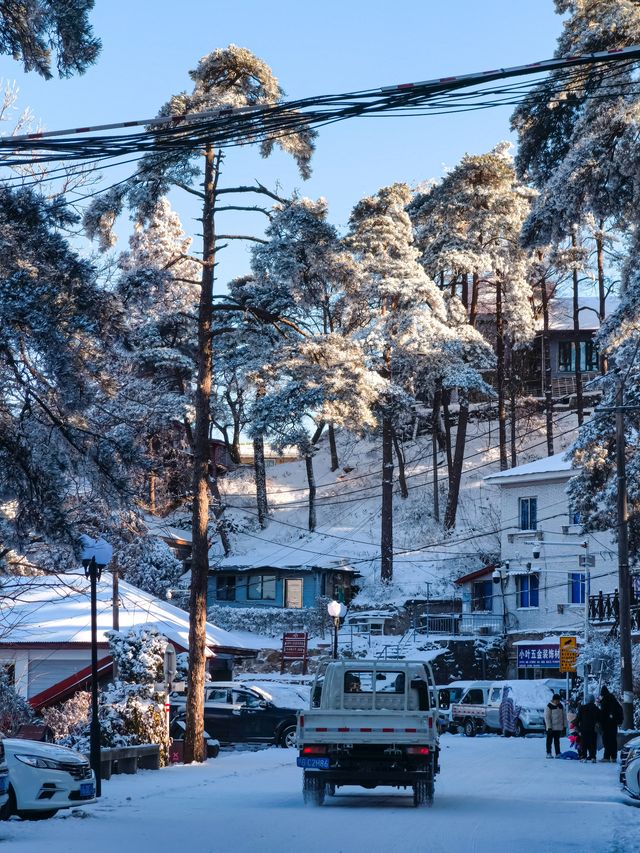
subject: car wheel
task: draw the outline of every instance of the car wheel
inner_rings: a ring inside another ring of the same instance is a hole
[[[526,730],[523,725],[519,718],[516,722],[515,731],[517,737],[524,737],[526,733]]]
[[[10,783],[8,791],[8,800],[0,809],[0,820],[8,820],[11,815],[16,813],[16,803],[15,792],[12,785]]]
[[[296,726],[289,726],[283,730],[280,736],[279,743],[281,747],[286,748],[294,748],[296,745]]]
[[[467,719],[464,723],[464,732],[465,736],[470,737],[474,737],[477,733],[475,721],[471,719]]]
[[[24,820],[35,821],[48,819],[52,817],[57,813],[58,809],[51,809],[53,810],[39,811],[31,810],[21,811],[17,811],[17,815]]]

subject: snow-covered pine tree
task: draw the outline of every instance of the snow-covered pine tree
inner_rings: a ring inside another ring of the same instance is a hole
[[[508,468],[506,402],[509,383],[506,368],[508,349],[531,340],[534,330],[527,256],[519,244],[520,231],[528,213],[533,193],[517,179],[508,143],[501,143],[485,155],[467,155],[437,184],[415,196],[409,208],[423,265],[430,275],[453,294],[458,294],[467,309],[469,324],[477,325],[479,301],[482,295],[492,294],[496,322],[484,331],[496,350],[496,390],[498,398],[499,435],[501,468]],[[452,473],[454,485],[459,483],[468,416],[468,401],[463,391],[460,400],[460,412]],[[455,517],[455,498],[458,490],[453,487],[445,516],[445,526],[451,526]],[[512,452],[512,465],[517,464]]]
[[[190,664],[185,761],[203,760],[203,723],[206,603],[208,575],[209,481],[210,447],[209,443],[213,345],[212,339],[214,274],[217,242],[242,236],[218,234],[215,227],[216,211],[222,198],[237,192],[243,199],[249,191],[280,202],[278,196],[261,185],[222,188],[219,184],[222,153],[208,143],[202,150],[152,152],[143,157],[133,182],[112,189],[93,205],[84,220],[90,236],[100,236],[103,246],[113,241],[112,226],[125,204],[130,204],[140,222],[147,221],[158,201],[173,186],[184,188],[202,200],[203,251],[199,262],[201,269],[197,343],[197,375],[193,440],[193,490],[191,598],[190,605]],[[159,112],[162,117],[193,115],[223,107],[229,108],[279,103],[284,93],[270,68],[248,50],[231,44],[227,49],[218,49],[202,58],[196,69],[189,73],[195,85],[191,93],[182,92],[172,97]],[[293,156],[304,178],[310,174],[309,162],[313,149],[313,131],[267,135],[260,140],[261,156],[268,156],[276,145]]]
[[[21,724],[28,722],[33,718],[33,710],[25,698],[18,694],[5,668],[0,666],[0,732],[7,736],[11,736]]]
[[[15,59],[22,61],[26,72],[34,70],[47,80],[52,77],[52,61],[54,57],[59,77],[68,77],[75,73],[82,73],[96,60],[101,48],[100,41],[94,37],[89,20],[89,14],[96,0],[30,0],[18,3],[13,0],[1,0],[0,5],[0,53],[11,55]]]
[[[183,564],[175,557],[167,544],[160,539],[150,536],[140,536],[118,550],[117,555],[117,566],[127,582],[160,598],[165,599],[172,588],[175,587],[185,570]]]
[[[138,439],[148,460],[146,499],[141,495],[152,513],[185,499],[189,489],[188,478],[189,440],[191,429],[195,367],[194,339],[199,288],[200,267],[188,256],[191,240],[184,234],[179,218],[165,197],[155,207],[145,227],[138,224],[129,241],[129,251],[120,256],[119,265],[123,272],[117,284],[126,312],[126,332],[121,353],[124,364],[120,373],[129,379],[122,383],[119,404],[125,409],[138,409]]]

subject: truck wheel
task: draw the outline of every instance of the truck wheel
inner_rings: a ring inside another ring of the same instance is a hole
[[[465,736],[470,737],[474,737],[477,732],[475,723],[473,719],[467,719],[464,723],[464,732]]]
[[[325,795],[325,784],[320,777],[309,774],[305,772],[303,778],[303,798],[305,805],[320,806],[323,804]]]
[[[415,783],[413,787],[414,799],[414,807],[430,807],[433,805],[434,795],[434,783],[432,779],[420,780]]]

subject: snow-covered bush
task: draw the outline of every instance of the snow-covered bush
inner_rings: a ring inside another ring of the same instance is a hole
[[[124,681],[136,684],[153,684],[163,680],[163,668],[164,654],[167,643],[166,639],[153,627],[130,628],[126,633],[115,631],[107,631],[111,653],[116,664],[119,677]]]
[[[4,669],[0,668],[0,732],[10,736],[22,724],[31,720],[33,716],[33,712],[30,706],[24,698],[17,693],[7,673]]]
[[[75,736],[81,736],[87,727],[90,719],[91,695],[88,691],[79,691],[62,703],[43,709],[42,716],[44,722],[53,732],[56,741]]]
[[[208,609],[208,621],[220,627],[230,631],[241,630],[272,637],[280,636],[283,632],[300,631],[305,631],[314,636],[323,636],[327,624],[326,605],[322,607],[289,609],[277,608],[258,608],[232,607],[221,605],[214,605]]]
[[[167,597],[168,590],[175,586],[184,572],[184,566],[174,555],[168,545],[160,539],[149,536],[143,536],[124,546],[117,554],[118,565],[127,582],[151,594],[163,599]]]

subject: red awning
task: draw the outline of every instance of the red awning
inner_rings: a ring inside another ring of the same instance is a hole
[[[493,572],[496,568],[496,564],[493,564],[462,576],[454,581],[457,586],[483,577]]]

